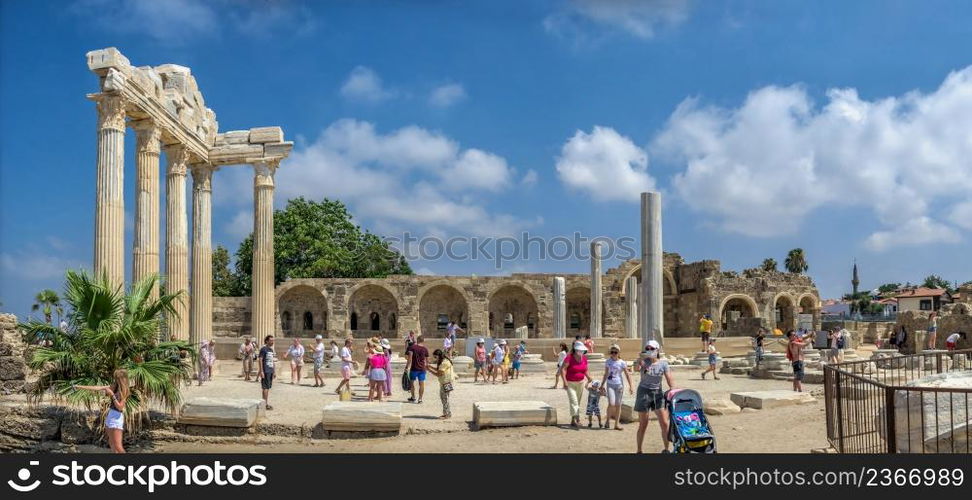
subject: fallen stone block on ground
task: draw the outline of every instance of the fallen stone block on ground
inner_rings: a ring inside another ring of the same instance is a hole
[[[769,391],[760,391],[733,393],[730,396],[731,401],[741,408],[767,409],[800,404],[812,403],[816,400],[812,395],[806,392],[797,392],[786,390],[773,390]]]
[[[399,433],[401,429],[402,419],[401,403],[384,402],[380,403],[372,402],[337,401],[328,404],[324,407],[322,417],[322,427],[327,432],[358,432]]]
[[[176,422],[183,424],[220,427],[237,427],[241,428],[252,427],[264,415],[265,407],[263,401],[259,399],[226,399],[220,398],[198,397],[188,401],[183,406]]]
[[[706,415],[725,415],[739,413],[741,412],[741,408],[735,403],[729,400],[723,399],[714,399],[710,400],[703,401],[703,410]]]
[[[541,426],[557,424],[557,415],[556,408],[544,402],[538,401],[494,401],[490,402],[476,402],[473,406],[473,421],[478,428],[513,426]]]

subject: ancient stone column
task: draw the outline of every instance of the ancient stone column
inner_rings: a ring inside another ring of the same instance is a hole
[[[254,180],[254,223],[253,246],[252,291],[252,333],[261,341],[267,335],[274,334],[274,276],[273,215],[274,173],[279,163],[275,162],[261,162],[254,164],[255,175]]]
[[[193,189],[193,220],[191,301],[190,320],[190,342],[197,346],[202,340],[210,340],[212,336],[212,259],[211,236],[211,183],[213,168],[205,164],[192,165]]]
[[[663,342],[663,254],[662,245],[661,194],[656,192],[646,192],[641,194],[641,236],[642,242],[641,271],[642,275],[641,288],[639,295],[639,326],[643,343],[653,339],[661,343]]]
[[[626,338],[639,338],[638,330],[637,326],[638,322],[638,289],[639,285],[635,276],[627,278],[625,289],[626,291],[626,303],[627,307],[626,314]]]
[[[554,277],[553,288],[553,338],[566,338],[566,310],[565,293],[566,295],[565,280],[563,277]]]
[[[602,292],[601,271],[602,247],[600,242],[592,242],[590,247],[591,255],[591,278],[590,335],[593,339],[602,337]]]
[[[151,120],[141,120],[133,124],[136,134],[136,170],[135,217],[133,255],[133,283],[149,275],[159,273],[160,224],[159,207],[159,166],[161,129]],[[150,298],[158,298],[158,284],[153,287]]]
[[[114,286],[124,287],[125,278],[124,239],[124,185],[123,178],[124,168],[125,102],[121,96],[112,94],[100,94],[95,98],[98,112],[97,136],[98,140],[96,198],[95,244],[93,269],[96,277],[106,276]]]
[[[188,293],[189,284],[188,269],[188,232],[186,198],[186,176],[189,159],[189,154],[185,147],[178,145],[165,147],[167,163],[166,210],[166,267],[165,276],[166,294],[181,293],[181,297],[175,304],[175,313],[167,316],[167,326],[170,338],[174,340],[189,340]]]

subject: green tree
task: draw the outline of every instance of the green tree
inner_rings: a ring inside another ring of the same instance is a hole
[[[866,313],[870,311],[875,303],[872,303],[870,292],[866,291],[861,291],[856,294],[852,293],[846,294],[843,296],[843,300],[850,303],[850,308],[851,312],[857,312]]]
[[[288,278],[379,278],[394,274],[412,274],[412,270],[405,259],[377,236],[360,228],[352,222],[352,216],[343,203],[326,199],[317,203],[302,197],[290,200],[285,209],[275,211],[274,218],[275,286]],[[252,291],[252,267],[253,237],[252,232],[241,244],[236,253],[236,274],[240,295],[250,295]]]
[[[104,277],[95,280],[83,271],[67,271],[64,300],[72,307],[69,319],[70,328],[66,331],[35,319],[19,325],[29,342],[45,341],[34,351],[28,365],[40,375],[29,396],[36,402],[47,395],[74,406],[90,408],[98,403],[107,408],[107,402],[100,393],[72,390],[72,385],[111,385],[115,369],[126,369],[129,375],[131,392],[125,412],[127,426],[139,426],[143,412],[154,402],[175,410],[181,403],[180,386],[191,382],[194,348],[184,341],[158,342],[160,323],[164,313],[174,313],[174,302],[184,298],[178,295],[163,295],[156,299],[150,298],[150,292],[159,279],[157,275],[151,275],[133,284],[127,295]]]
[[[784,265],[788,272],[793,273],[802,273],[807,271],[809,267],[806,258],[805,254],[802,248],[796,248],[789,251],[785,260]]]
[[[212,292],[214,296],[223,297],[239,295],[240,289],[236,275],[230,270],[230,256],[228,250],[221,245],[218,245],[212,255]]]
[[[772,258],[767,258],[762,262],[761,269],[764,271],[770,272],[771,271],[778,271],[778,265],[776,260]]]
[[[903,286],[899,283],[887,283],[878,287],[878,292],[883,295],[892,293],[900,289]]]
[[[924,280],[922,284],[923,287],[932,288],[939,288],[947,290],[951,293],[955,291],[954,290],[949,282],[941,277],[937,275],[928,275]]]
[[[63,308],[61,304],[61,300],[56,291],[49,289],[44,289],[35,296],[35,302],[30,309],[34,311],[42,310],[46,323],[51,324],[53,312],[57,312],[59,319],[63,312]]]

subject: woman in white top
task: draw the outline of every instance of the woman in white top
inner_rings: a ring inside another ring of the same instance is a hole
[[[627,364],[620,356],[620,346],[614,343],[609,350],[609,357],[605,362],[605,371],[600,385],[607,394],[608,404],[605,423],[602,428],[609,429],[612,417],[615,421],[614,430],[622,430],[620,423],[620,416],[624,383],[624,379],[627,379],[628,393],[633,395],[633,386]]]
[[[554,348],[554,352],[557,356],[557,365],[558,371],[562,366],[567,356],[569,351],[568,346],[564,343],[559,344],[559,352]],[[556,389],[561,377],[555,374],[555,383],[552,389]]]
[[[199,367],[197,377],[198,385],[201,386],[204,381],[209,381],[211,378],[211,369],[215,361],[215,357],[213,348],[212,341],[203,340],[201,343],[198,356],[198,365]]]
[[[302,367],[304,362],[303,358],[305,353],[305,348],[300,343],[300,339],[295,337],[292,344],[288,349],[284,356],[285,359],[290,359],[291,373],[291,383],[299,385],[300,383]]]
[[[239,356],[242,361],[242,370],[245,381],[250,381],[251,379],[252,368],[256,350],[255,345],[248,336],[246,337],[241,345],[239,349]]]
[[[315,335],[316,344],[312,347],[313,351],[312,356],[313,356],[314,368],[313,370],[315,381],[314,387],[322,387],[325,385],[322,373],[323,369],[326,347],[323,341],[322,335]]]

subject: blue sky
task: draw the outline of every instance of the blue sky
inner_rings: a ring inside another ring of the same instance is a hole
[[[91,265],[95,176],[95,110],[84,94],[97,91],[97,77],[86,69],[86,51],[115,45],[136,65],[180,64],[191,68],[223,131],[278,124],[297,145],[277,175],[277,207],[293,196],[341,198],[363,226],[384,235],[500,236],[510,234],[638,237],[638,191],[659,188],[665,198],[664,246],[689,260],[720,259],[725,270],[753,267],[769,256],[781,262],[790,248],[804,247],[812,275],[826,298],[847,292],[851,265],[856,257],[865,288],[891,281],[916,282],[932,272],[960,282],[971,279],[972,181],[972,4],[958,1],[780,2],[648,0],[644,1],[392,2],[163,1],[109,0],[47,1],[5,0],[0,5],[0,297],[3,309],[25,315],[37,290],[60,287],[64,268]],[[214,242],[234,249],[252,226],[251,170],[243,166],[223,168],[214,177]],[[413,269],[439,274],[488,274],[525,271],[586,272],[586,261],[515,260],[497,271],[491,261],[414,261]],[[134,134],[127,134],[126,212],[133,214]]]

